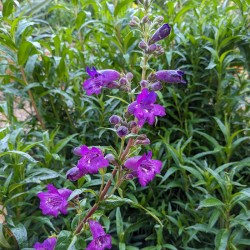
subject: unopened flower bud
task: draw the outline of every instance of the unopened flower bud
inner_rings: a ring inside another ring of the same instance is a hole
[[[104,86],[111,89],[119,88],[119,84],[116,82],[109,82],[109,83]]]
[[[79,147],[77,147],[73,149],[73,154],[77,155],[78,156],[82,156],[81,152],[81,148]]]
[[[123,126],[119,126],[116,132],[119,137],[123,137],[127,135],[129,132],[127,127]]]
[[[132,27],[138,27],[140,25],[138,23],[133,20],[132,19],[129,23],[129,26]]]
[[[135,145],[149,145],[150,144],[150,140],[147,138],[143,140],[137,140],[135,141]]]
[[[148,49],[150,53],[154,52],[157,48],[157,45],[156,44],[152,44],[148,47],[150,48]]]
[[[154,23],[159,24],[163,22],[164,20],[165,19],[161,16],[157,16],[153,21]]]
[[[112,163],[113,162],[115,161],[115,158],[113,154],[107,154],[105,157],[105,159]]]
[[[126,174],[124,177],[125,180],[129,180],[134,178],[134,175],[132,174]]]
[[[158,91],[162,89],[162,85],[161,82],[157,81],[158,82],[154,82],[151,86],[151,89],[154,91]]]
[[[121,117],[116,115],[112,115],[109,119],[109,122],[112,124],[119,124],[122,120],[122,118]]]
[[[149,16],[147,15],[143,17],[141,21],[141,23],[147,23],[149,20]]]
[[[154,73],[150,73],[148,76],[148,80],[150,81],[154,81],[156,78]]]
[[[130,81],[133,79],[133,74],[130,72],[129,71],[126,75],[127,80]]]
[[[123,121],[121,123],[122,126],[126,126],[127,128],[128,124],[128,123]]]
[[[148,81],[144,80],[143,79],[140,83],[140,86],[143,88],[147,88],[148,84]]]
[[[119,128],[120,124],[117,124],[113,127],[117,130]]]
[[[166,23],[164,24],[158,29],[157,29],[149,41],[149,44],[152,44],[165,38],[170,34],[171,28],[169,25],[169,24]]]
[[[122,77],[119,81],[120,84],[122,85],[126,85],[128,82],[126,78],[124,77]]]
[[[145,134],[141,134],[136,138],[139,140],[143,140],[147,138],[147,135]]]
[[[69,179],[71,181],[75,181],[79,179],[80,178],[86,174],[77,167],[72,167],[74,168],[69,169],[66,174],[67,179]]]
[[[140,41],[138,47],[139,45],[139,48],[143,50],[147,49],[148,46],[147,45],[144,41]]]
[[[130,130],[138,125],[137,124],[135,121],[130,121],[128,124],[128,126]]]

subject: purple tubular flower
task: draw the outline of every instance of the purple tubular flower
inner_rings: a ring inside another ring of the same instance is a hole
[[[87,95],[98,94],[101,92],[102,87],[106,87],[113,86],[115,84],[111,83],[119,79],[120,75],[120,73],[114,70],[109,69],[103,70],[99,70],[97,71],[95,67],[94,68],[93,66],[91,70],[88,66],[86,69],[86,70],[90,77],[90,78],[84,81],[83,86],[87,94]]]
[[[157,29],[149,41],[149,44],[152,44],[165,38],[169,35],[171,31],[171,26],[170,28],[169,24],[166,23],[164,24],[158,29]]]
[[[82,172],[78,167],[74,167],[70,169],[69,169],[66,174],[67,179],[69,179],[71,181],[75,181],[77,180],[86,174],[83,170]]]
[[[143,126],[145,122],[147,122],[151,125],[153,124],[155,120],[155,116],[162,116],[166,115],[164,107],[158,104],[154,104],[156,100],[157,96],[155,92],[151,92],[146,88],[142,90],[142,92],[137,96],[137,100],[132,103],[128,106],[128,112],[134,115],[138,120],[138,124],[141,128]]]
[[[184,74],[184,72],[180,70],[159,70],[161,71],[157,71],[155,74],[156,79],[164,82],[171,83],[185,83],[186,85],[186,81],[182,78]]]
[[[87,247],[86,250],[98,250],[111,249],[112,245],[111,235],[105,233],[104,229],[102,228],[101,224],[96,221],[90,220],[89,222],[90,228],[93,238],[93,239]]]
[[[51,215],[55,217],[57,217],[60,211],[63,214],[67,214],[67,210],[68,204],[67,200],[70,195],[72,192],[71,190],[64,188],[60,189],[56,189],[53,185],[54,184],[48,184],[47,186],[48,192],[42,192],[38,193],[38,196],[40,200],[40,210],[41,208],[43,214],[46,215]]]
[[[124,165],[128,169],[132,170],[132,174],[138,178],[141,185],[141,186],[145,186],[151,181],[152,181],[156,174],[159,174],[161,170],[162,165],[162,161],[156,160],[151,159],[152,155],[152,151],[149,151],[147,156],[145,153],[143,156],[135,156],[128,159],[126,161]]]
[[[47,239],[42,243],[36,242],[34,246],[32,247],[35,248],[37,250],[54,250],[56,245],[57,239],[54,237],[52,237]]]
[[[78,161],[77,168],[85,174],[89,173],[92,174],[98,173],[98,170],[101,168],[107,167],[109,164],[108,160],[105,159],[103,154],[101,150],[95,147],[93,147],[90,149],[88,149],[88,147],[84,145],[80,147],[80,150],[82,158]]]

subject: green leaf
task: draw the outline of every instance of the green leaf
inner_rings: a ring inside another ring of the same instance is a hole
[[[62,230],[58,236],[57,239],[57,243],[55,249],[56,250],[76,250],[75,245],[77,238],[75,234],[73,237],[72,232],[64,230]]]
[[[6,0],[5,2],[4,0],[3,7],[3,13],[2,11],[3,17],[7,17],[13,12],[14,6],[14,1],[12,0]]]
[[[25,42],[22,42],[18,50],[18,64],[21,66],[23,66],[26,62],[29,56],[31,56],[37,53],[38,52],[32,43],[27,41],[23,41]]]
[[[79,134],[74,134],[72,135],[71,135],[59,141],[52,150],[51,153],[57,153],[62,150],[63,147],[77,135]]]
[[[26,229],[23,224],[19,223],[15,228],[12,228],[10,229],[14,236],[20,248],[22,248],[26,246],[27,244],[27,233]]]
[[[11,249],[11,247],[5,238],[3,232],[3,225],[4,224],[0,223],[0,246],[4,247],[5,248]]]
[[[201,201],[198,207],[198,209],[205,207],[211,207],[220,206],[224,206],[224,203],[219,200],[219,199],[212,197],[211,198],[207,198]]]
[[[119,238],[119,241],[122,242],[124,241],[124,233],[123,222],[121,214],[120,209],[118,206],[116,209],[116,224],[117,234]]]
[[[230,233],[227,229],[221,229],[216,236],[215,241],[216,250],[226,250],[228,245],[228,241]]]
[[[32,157],[28,154],[21,151],[11,150],[13,151],[9,151],[1,153],[0,152],[0,156],[9,155],[7,154],[11,155],[15,155],[16,154],[21,156],[34,163],[35,163],[39,162],[37,161]]]

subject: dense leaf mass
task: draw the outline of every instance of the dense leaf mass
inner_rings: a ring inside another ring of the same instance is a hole
[[[250,210],[249,206],[250,188],[250,121],[250,62],[249,1],[243,0],[220,1],[182,0],[142,0],[138,1],[128,0],[91,0],[54,1],[50,0],[22,1],[5,0],[0,3],[0,209],[0,249],[29,249],[33,246],[37,249],[87,249],[95,249],[100,245],[104,248],[120,249],[136,250],[177,249],[225,250],[234,249],[245,250],[250,249]],[[118,177],[125,181],[108,187],[110,194],[104,202],[99,202],[103,195],[99,190],[107,180],[117,181]],[[95,202],[100,206],[84,225],[83,234],[75,234],[79,225]],[[117,144],[135,137],[129,156],[117,150]],[[117,156],[122,159],[119,171],[126,170],[126,166],[132,170],[125,175],[113,178],[111,171],[115,169]],[[138,29],[143,29],[150,21],[151,35],[141,39]],[[151,77],[141,79],[142,66],[152,73]],[[135,139],[138,121],[141,131],[148,136]],[[119,139],[116,133],[117,126],[128,128]],[[143,55],[151,59],[148,65],[139,64]],[[94,223],[98,223],[101,234],[95,231]],[[75,150],[79,145],[85,145],[82,152]],[[136,99],[137,95],[150,102]],[[147,16],[142,4],[148,8]],[[145,155],[152,150],[152,156]],[[50,191],[43,191],[47,185]],[[110,153],[108,160],[103,157]],[[140,81],[144,94],[140,90]]]

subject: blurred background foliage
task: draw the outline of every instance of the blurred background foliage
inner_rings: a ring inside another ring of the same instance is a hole
[[[155,70],[168,69],[182,69],[186,72],[187,86],[167,85],[158,93],[159,101],[167,109],[167,116],[158,120],[157,126],[143,128],[153,143],[146,148],[152,150],[155,158],[162,160],[164,164],[161,174],[146,188],[136,187],[131,182],[125,183],[119,196],[132,199],[161,220],[163,228],[144,211],[122,203],[113,204],[113,210],[104,206],[104,215],[100,212],[104,224],[113,238],[113,249],[147,250],[164,249],[219,249],[250,249],[250,177],[249,173],[250,133],[250,94],[250,0],[154,0],[152,7],[153,16],[161,15],[173,28],[171,35],[161,43],[166,50],[165,54],[151,61],[150,67]],[[127,26],[132,16],[143,17],[144,13],[139,9],[136,0],[74,0],[70,1],[42,0],[4,0],[1,7],[2,11],[0,26],[0,108],[2,123],[0,131],[0,246],[4,249],[20,249],[32,246],[35,241],[47,238],[51,232],[59,233],[62,229],[71,230],[80,218],[80,214],[52,219],[42,216],[36,194],[52,181],[58,187],[98,189],[99,181],[98,175],[93,177],[87,176],[74,183],[65,180],[65,172],[78,161],[72,153],[73,148],[82,144],[106,146],[116,146],[118,141],[114,133],[108,129],[108,118],[113,114],[124,113],[126,107],[116,96],[129,101],[126,93],[105,90],[98,96],[86,96],[81,85],[87,75],[85,71],[86,66],[94,66],[98,69],[111,68],[121,72],[133,72],[135,86],[140,82],[140,53],[138,47],[139,35]],[[19,109],[25,109],[25,104],[29,105],[28,116],[21,122],[15,114],[15,101],[19,100]],[[87,192],[81,208],[86,211],[94,197]]]

